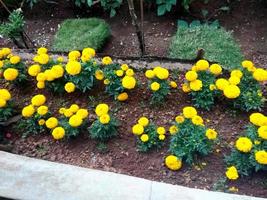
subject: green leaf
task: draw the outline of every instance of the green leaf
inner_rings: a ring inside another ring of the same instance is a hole
[[[188,28],[188,23],[186,21],[182,20],[177,20],[178,29],[179,28]]]
[[[165,14],[166,12],[166,6],[165,5],[161,5],[159,6],[158,7],[157,12],[158,16],[161,16]]]
[[[194,20],[190,23],[190,27],[194,27],[202,25],[200,24],[202,23],[198,20]]]

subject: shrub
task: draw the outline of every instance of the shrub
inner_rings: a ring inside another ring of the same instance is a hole
[[[170,45],[169,53],[169,57],[173,58],[188,59],[195,59],[198,50],[203,48],[205,52],[204,57],[206,59],[213,62],[218,62],[223,68],[228,69],[232,69],[239,65],[243,58],[240,48],[233,38],[231,33],[226,31],[224,28],[219,28],[215,26],[205,24],[201,25],[201,24],[196,26],[180,25],[175,36],[174,36]]]
[[[91,138],[95,139],[101,142],[105,142],[113,137],[117,135],[117,131],[118,123],[117,121],[113,116],[109,114],[109,106],[106,104],[98,104],[95,110],[95,112],[97,116],[97,118],[93,123],[88,129],[89,134]]]
[[[87,19],[70,19],[66,20],[61,24],[59,29],[55,36],[52,48],[55,51],[62,51],[81,50],[87,47],[90,47],[94,49],[99,50],[104,44],[110,35],[110,28],[108,24],[104,20],[95,18],[91,18]]]
[[[226,161],[228,168],[226,172],[227,178],[231,180],[235,180],[239,177],[239,173],[242,176],[246,176],[250,175],[253,171],[267,170],[267,117],[260,113],[254,113],[250,115],[250,123],[247,127],[245,131],[244,136],[238,138],[235,143],[235,147],[232,151],[230,155],[226,156]]]
[[[13,108],[12,97],[10,93],[7,89],[0,89],[0,122],[4,122],[10,118],[14,113]]]
[[[158,127],[151,122],[150,122],[148,118],[144,117],[141,117],[138,121],[138,123],[133,126],[132,129],[133,134],[137,136],[137,146],[138,150],[142,152],[146,152],[148,151],[156,148],[157,149],[161,148],[165,140],[166,136],[165,134],[166,132],[164,127]]]
[[[171,138],[169,151],[180,160],[185,162],[191,165],[195,159],[197,155],[206,156],[212,151],[212,147],[217,138],[217,133],[214,129],[210,129],[205,127],[203,119],[198,115],[196,109],[193,107],[184,107],[183,110],[183,115],[180,115],[175,118],[175,122],[170,129]]]

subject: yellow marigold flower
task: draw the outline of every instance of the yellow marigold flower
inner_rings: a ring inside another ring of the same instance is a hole
[[[158,127],[157,129],[157,133],[160,135],[164,135],[166,132],[165,128],[163,127]]]
[[[180,115],[181,116],[176,116],[175,119],[176,122],[180,124],[181,123],[183,123],[185,119],[184,118],[184,117]],[[186,112],[187,112],[187,111],[186,110]]]
[[[47,69],[49,70],[45,70],[44,75],[45,73],[46,79],[47,81],[51,81],[55,80],[55,78],[54,74],[51,69]]]
[[[186,83],[185,82],[182,86],[182,88],[183,92],[187,93],[191,91],[190,86]]]
[[[159,140],[163,141],[161,140],[165,140],[166,136],[164,135],[160,135],[158,136]]]
[[[222,67],[218,64],[212,64],[209,69],[212,74],[217,75],[221,74],[222,70]]]
[[[116,74],[118,77],[122,77],[124,75],[124,71],[122,70],[116,70]]]
[[[229,83],[226,79],[222,78],[219,79],[215,81],[217,82],[215,83],[217,88],[220,90],[224,90],[229,84]]]
[[[248,60],[244,60],[242,63],[242,66],[245,68],[250,68],[254,67],[254,66],[253,62]]]
[[[45,82],[43,81],[38,81],[37,83],[37,87],[38,89],[42,89],[45,88]]]
[[[95,49],[91,48],[84,48],[82,52],[82,55],[89,55],[90,57],[91,58],[95,56],[96,54]]]
[[[153,82],[150,86],[151,90],[154,91],[158,91],[160,88],[160,84],[157,82]]]
[[[55,78],[59,78],[63,77],[64,73],[64,68],[60,65],[54,65],[51,69],[52,72]]]
[[[185,118],[194,118],[192,117],[197,116],[197,110],[193,107],[187,106],[189,107],[184,107],[183,110],[183,114]]]
[[[73,114],[74,113],[69,110],[71,109],[65,109],[64,112],[64,116],[67,117],[71,117]]]
[[[140,138],[142,142],[147,142],[149,140],[149,136],[147,134],[143,134]]]
[[[103,58],[102,61],[103,66],[104,65],[108,65],[112,64],[112,60],[111,57],[107,56]]]
[[[232,99],[239,97],[239,96],[241,92],[238,86],[234,85],[228,85],[228,87],[227,85],[223,91],[224,94],[227,98]]]
[[[126,75],[129,76],[134,76],[135,73],[134,73],[133,69],[129,69],[126,71]]]
[[[106,104],[98,104],[95,110],[95,113],[98,114],[96,115],[100,117],[101,116],[108,113],[109,109],[109,106]]]
[[[231,76],[235,76],[241,79],[243,75],[242,71],[240,70],[234,70],[231,72]]]
[[[203,85],[202,86],[202,81],[197,79],[198,80],[195,80],[191,82],[190,83],[190,89],[193,91],[200,91],[201,90]]]
[[[83,122],[81,117],[77,115],[74,115],[69,118],[69,122],[70,126],[75,127],[79,127],[82,123]]]
[[[72,113],[76,113],[79,109],[79,106],[76,104],[72,104],[69,109]]]
[[[122,63],[121,68],[123,71],[127,71],[129,68],[127,64],[123,64]]]
[[[96,70],[95,75],[96,79],[99,80],[103,80],[104,78],[104,74],[102,70]]]
[[[137,124],[133,126],[132,129],[133,134],[138,135],[139,135],[143,134],[144,130],[144,127],[142,125],[138,124]]]
[[[4,108],[5,107],[7,103],[6,100],[5,100],[1,98],[0,99],[0,108]]]
[[[63,115],[66,109],[67,108],[63,108],[63,107],[59,109],[59,113]]]
[[[21,60],[22,59],[18,56],[12,56],[10,59],[10,63],[13,64],[18,64]]]
[[[261,141],[257,140],[256,141],[255,139],[254,144],[257,145],[261,144]]]
[[[41,66],[36,64],[35,65],[31,65],[28,69],[28,73],[29,75],[34,77],[38,75],[41,71]]]
[[[81,64],[77,61],[69,61],[66,65],[66,69],[67,73],[74,76],[74,75],[78,75],[81,71]]]
[[[35,106],[39,106],[43,105],[46,101],[46,97],[44,95],[40,94],[36,95],[31,99],[31,101],[32,105]]]
[[[165,160],[165,164],[169,169],[174,170],[179,170],[182,166],[182,161],[177,157],[173,155],[170,155],[166,157]]]
[[[70,61],[76,61],[81,55],[81,53],[79,51],[75,50],[70,52],[69,51],[68,57]]]
[[[191,68],[192,71],[197,71],[196,65],[193,65]]]
[[[193,115],[192,122],[193,124],[198,125],[202,125],[203,124],[203,120],[202,117],[198,116],[198,115],[194,116]]]
[[[169,129],[170,134],[173,135],[177,133],[178,131],[178,127],[174,125],[172,125]]]
[[[198,75],[196,71],[188,71],[185,75],[186,80],[187,80],[191,82],[191,81],[195,81],[198,77]]]
[[[211,85],[210,83],[209,88],[211,91],[216,90],[216,85],[212,84]]]
[[[3,68],[4,64],[4,62],[0,60],[0,69]]]
[[[232,167],[227,168],[226,174],[225,172],[227,178],[230,180],[235,180],[239,178],[238,172],[235,166],[230,166]]]
[[[45,120],[44,119],[40,119],[38,122],[39,125],[42,126],[45,124]]]
[[[65,129],[61,127],[57,127],[52,131],[52,135],[55,140],[58,140],[64,138],[65,134]]]
[[[40,54],[37,58],[37,62],[40,64],[44,65],[48,63],[50,58],[49,55],[45,54]]]
[[[39,54],[47,54],[48,51],[47,48],[43,47],[40,47],[39,49],[38,47],[37,54],[41,55]]]
[[[240,82],[240,78],[235,76],[231,76],[228,81],[229,81],[230,84],[234,85],[238,85]]]
[[[171,81],[169,85],[173,88],[177,88],[178,87],[176,82],[172,81]]]
[[[41,106],[37,108],[37,113],[42,116],[47,114],[48,112],[48,107],[46,106]]]
[[[91,56],[87,54],[83,54],[81,57],[82,62],[86,63],[88,61],[91,59]]]
[[[255,125],[258,126],[267,126],[267,116],[266,118],[263,114],[259,113],[254,113],[250,115],[250,122]]]
[[[267,126],[260,126],[262,127],[258,128],[258,133],[259,137],[263,138],[263,139],[267,140]]]
[[[67,93],[71,93],[74,92],[76,87],[74,83],[70,82],[69,82],[65,84],[64,88]]]
[[[60,55],[57,59],[58,62],[63,63],[64,61],[64,57],[61,56]]]
[[[2,53],[4,57],[9,55],[10,53],[11,55],[11,49],[9,48],[2,48]]]
[[[17,69],[13,68],[7,68],[4,72],[3,77],[4,75],[5,80],[9,81],[13,81],[14,80],[18,77],[19,73]]]
[[[155,74],[153,70],[146,70],[145,75],[147,78],[151,79],[155,77]]]
[[[205,60],[199,60],[196,64],[196,70],[199,71],[207,70],[209,67],[209,62]]]
[[[141,117],[138,121],[138,124],[143,125],[141,126],[146,127],[149,123],[149,119],[145,117]]]
[[[42,82],[46,81],[47,77],[46,77],[45,73],[41,72],[40,74],[39,72],[36,78],[37,81],[41,81]]]
[[[252,143],[250,139],[246,137],[240,137],[236,142],[236,144],[235,145],[238,150],[245,153],[251,152],[250,151],[252,147]]]
[[[110,83],[109,79],[105,79],[104,82],[105,85],[111,84]]]
[[[215,140],[217,137],[217,132],[213,129],[207,129],[205,134],[208,139],[211,140]]]
[[[9,91],[6,89],[0,89],[0,98],[6,100],[7,101],[11,99],[11,95]]]
[[[153,71],[154,71],[155,75],[160,79],[163,80],[168,78],[169,76],[169,71],[167,69],[160,67],[155,67]]]
[[[22,116],[28,118],[32,116],[34,114],[35,110],[33,106],[31,105],[27,105],[29,106],[24,107],[22,111]]]
[[[56,126],[57,128],[58,122],[57,118],[53,117],[50,117],[47,121],[46,119],[46,123],[45,123],[47,128],[52,129],[54,129]]]
[[[88,109],[79,109],[76,113],[76,115],[80,116],[83,120],[84,119],[89,116],[87,115],[89,114],[87,110]]]
[[[255,159],[258,163],[263,165],[267,165],[267,152],[264,150],[259,151],[255,152]]]
[[[126,101],[128,98],[128,94],[125,92],[122,93],[117,96],[117,99],[120,101]]]
[[[103,114],[105,115],[101,115],[99,118],[100,123],[104,124],[108,124],[110,121],[110,116],[107,114]]]
[[[122,80],[122,86],[127,89],[133,89],[135,87],[136,83],[136,79],[133,77],[129,76],[125,76]]]
[[[253,73],[253,76],[255,80],[260,81],[264,82],[262,81],[267,81],[267,70],[266,70],[262,68],[260,68],[256,69]]]

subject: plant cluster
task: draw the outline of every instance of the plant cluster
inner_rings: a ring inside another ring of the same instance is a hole
[[[0,50],[0,78],[4,78],[5,80],[9,82],[13,82],[18,85],[25,82],[27,80],[26,71],[26,67],[24,63],[21,60],[20,56],[14,55],[12,53],[11,49],[7,48],[3,48],[1,49]]]
[[[140,119],[139,117],[138,123],[133,126],[132,129],[133,134],[137,136],[137,146],[138,150],[142,152],[146,152],[152,149],[157,149],[161,148],[166,138],[166,132],[165,128],[160,126],[158,128],[156,125],[149,121],[150,120],[146,117],[141,117]]]
[[[184,161],[188,164],[192,165],[198,155],[205,156],[209,154],[212,150],[213,145],[217,139],[217,132],[213,129],[208,128],[204,125],[204,121],[201,116],[198,115],[197,110],[193,107],[183,107],[183,115],[178,115],[175,119],[175,123],[170,127],[170,131],[171,137],[169,150],[172,156],[171,158],[165,160],[167,167],[173,168],[169,166],[175,165],[178,170],[181,162]],[[175,160],[173,156],[176,156]]]
[[[0,122],[4,122],[10,118],[13,114],[14,113],[13,108],[12,97],[10,93],[7,89],[0,89]]]
[[[168,80],[169,76],[169,70],[159,66],[157,67],[156,67],[152,70],[150,69],[145,72],[145,76],[149,79],[148,83],[148,87],[152,92],[151,100],[151,104],[161,104],[165,102],[165,100],[166,96],[170,93],[170,89],[173,88],[177,88],[177,86],[176,82]]]
[[[229,78],[217,77],[221,74],[225,76],[223,77],[228,76],[222,73],[222,69],[220,65],[216,64],[209,65],[209,63],[205,60],[199,60],[185,76],[186,82],[182,87],[183,91],[190,94],[191,97],[195,106],[201,108],[208,110],[215,104],[217,98],[226,99],[230,103],[236,108],[246,111],[255,110],[259,110],[263,107],[265,99],[262,95],[262,92],[260,82],[267,81],[267,71],[262,68],[256,68],[252,62],[246,60],[242,62],[242,68],[238,69],[232,70]]]
[[[238,138],[235,143],[235,147],[232,151],[230,155],[226,156],[226,162],[228,166],[226,173],[226,177],[230,180],[235,180],[239,178],[239,175],[244,176],[248,176],[254,171],[267,170],[267,116],[260,113],[254,113],[250,115],[250,123],[247,127],[245,131],[244,136]]]
[[[117,131],[118,123],[116,119],[111,115],[109,113],[109,107],[107,104],[101,103],[100,105],[99,103],[95,109],[95,112],[97,116],[97,118],[88,129],[90,137],[99,141],[104,142],[108,141],[108,140],[117,135]]]

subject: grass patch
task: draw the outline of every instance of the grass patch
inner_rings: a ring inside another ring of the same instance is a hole
[[[81,50],[87,47],[90,47],[98,50],[103,47],[105,42],[110,35],[110,28],[108,24],[104,20],[96,18],[89,18],[87,19],[68,19],[63,22],[60,27],[55,36],[52,47],[53,51],[62,51]]]
[[[192,27],[184,27],[178,28],[176,35],[173,38],[170,46],[169,53],[169,57],[173,58],[188,59],[195,59],[198,49],[203,48],[205,52],[204,58],[208,60],[213,62],[217,62],[222,65],[226,69],[230,69],[238,67],[244,58],[241,52],[240,46],[236,43],[231,33],[226,31],[224,28],[219,28],[205,24]]]

